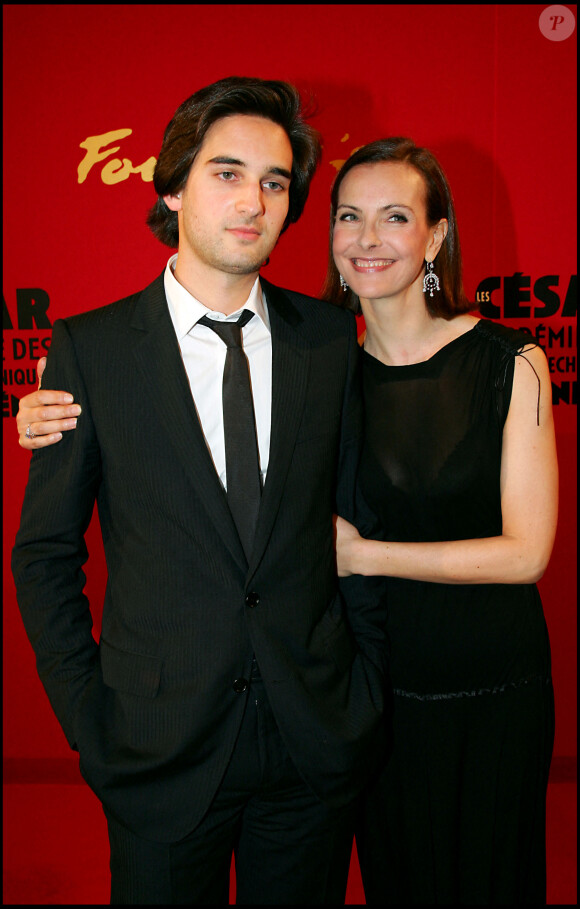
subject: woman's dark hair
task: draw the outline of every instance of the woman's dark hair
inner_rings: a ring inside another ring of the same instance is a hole
[[[155,168],[153,182],[159,198],[149,212],[146,223],[160,241],[171,247],[177,247],[179,241],[177,212],[171,211],[162,199],[164,195],[174,195],[183,190],[192,164],[210,127],[218,120],[236,114],[260,116],[279,124],[288,135],[293,154],[292,175],[289,191],[289,210],[282,230],[299,219],[307,199],[311,180],[321,159],[321,143],[318,133],[305,122],[306,114],[303,109],[299,93],[294,86],[286,82],[245,77],[228,77],[199,90],[180,105],[165,131],[162,145]]]
[[[331,212],[329,262],[322,297],[357,314],[361,314],[360,300],[350,287],[344,292],[340,285],[340,276],[333,259],[332,246],[334,225],[337,212],[339,191],[344,178],[354,167],[377,163],[401,162],[411,166],[423,176],[426,189],[426,216],[429,225],[435,225],[442,217],[448,220],[448,231],[437,256],[436,269],[441,289],[425,296],[426,307],[431,315],[449,320],[459,314],[475,308],[465,295],[462,280],[462,261],[453,198],[445,175],[438,161],[428,149],[417,147],[410,138],[394,137],[375,141],[362,147],[349,157],[335,178],[331,194]]]

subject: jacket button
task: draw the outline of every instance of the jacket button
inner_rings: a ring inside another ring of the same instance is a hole
[[[259,604],[260,598],[258,593],[252,591],[246,596],[245,601],[248,607],[255,608]]]
[[[233,689],[235,693],[241,693],[248,689],[248,681],[244,678],[239,678],[234,680]]]

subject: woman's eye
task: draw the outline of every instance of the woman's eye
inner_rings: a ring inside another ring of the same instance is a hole
[[[348,213],[344,213],[339,216],[338,220],[344,222],[349,222],[354,221],[356,220],[356,216],[354,213],[350,213],[346,212]]]

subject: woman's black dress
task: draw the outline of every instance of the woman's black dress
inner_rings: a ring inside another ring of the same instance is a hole
[[[367,903],[396,904],[545,904],[545,798],[553,740],[553,705],[548,634],[536,585],[449,585],[386,578],[387,634],[393,701],[393,751],[379,779],[364,801],[357,844]],[[364,352],[365,443],[360,475],[361,497],[381,519],[380,539],[396,541],[449,541],[501,535],[500,478],[503,426],[509,409],[515,357],[531,338],[498,324],[481,319],[474,328],[445,346],[426,362],[405,366],[389,367]]]

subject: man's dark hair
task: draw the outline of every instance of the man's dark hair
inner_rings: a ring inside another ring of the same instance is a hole
[[[165,131],[162,146],[155,168],[153,183],[159,198],[148,214],[147,224],[158,239],[169,247],[177,247],[179,241],[177,212],[171,211],[163,200],[163,196],[176,194],[183,190],[192,164],[210,127],[217,121],[228,116],[239,114],[264,117],[281,126],[288,135],[293,154],[292,173],[289,191],[289,209],[282,230],[299,219],[307,199],[311,180],[321,159],[321,143],[318,133],[305,122],[306,115],[297,89],[287,82],[246,77],[228,77],[199,90],[180,105]]]

